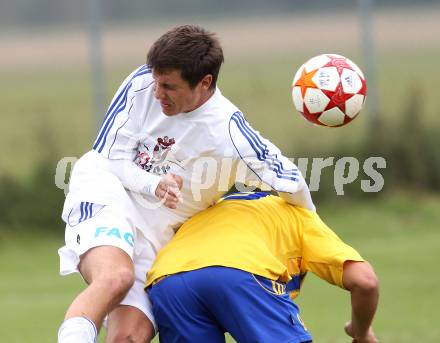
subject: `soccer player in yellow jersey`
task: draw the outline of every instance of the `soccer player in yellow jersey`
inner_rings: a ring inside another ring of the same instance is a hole
[[[262,192],[252,193],[236,193],[226,196],[214,206],[194,216],[183,225],[169,244],[160,251],[147,277],[147,289],[153,304],[153,312],[159,328],[160,341],[164,343],[175,342],[225,342],[224,332],[229,332],[237,342],[288,343],[312,342],[312,338],[300,319],[298,308],[292,300],[298,293],[306,273],[310,271],[330,283],[345,289],[351,292],[352,318],[345,326],[345,331],[357,343],[373,343],[377,341],[372,329],[372,322],[378,302],[378,281],[372,268],[354,249],[342,242],[338,236],[324,224],[316,213],[302,208],[291,206],[280,198]]]

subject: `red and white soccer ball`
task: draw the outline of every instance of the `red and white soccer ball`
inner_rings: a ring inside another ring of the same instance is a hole
[[[358,66],[346,57],[334,54],[324,54],[312,58],[303,64],[298,70],[293,80],[292,91],[292,96],[295,107],[307,120],[315,124],[330,127],[338,127],[347,124],[355,118],[359,113],[365,101],[367,88],[365,78],[362,72]]]

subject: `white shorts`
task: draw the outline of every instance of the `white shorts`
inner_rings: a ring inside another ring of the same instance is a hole
[[[110,206],[106,206],[85,202],[81,202],[71,210],[67,218],[65,237],[66,245],[59,249],[58,252],[60,259],[60,274],[63,275],[79,272],[78,267],[80,260],[80,256],[92,248],[105,245],[118,247],[127,253],[131,258],[134,264],[135,274],[135,280],[134,284],[120,304],[133,306],[142,311],[149,319],[157,330],[152,310],[152,306],[147,294],[144,290],[147,272],[150,268],[156,255],[156,251],[151,244],[140,231],[136,229],[128,219],[121,215]]]

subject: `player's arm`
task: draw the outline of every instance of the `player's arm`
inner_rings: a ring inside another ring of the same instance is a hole
[[[315,207],[313,203],[309,189],[300,171],[295,164],[285,157],[277,147],[254,130],[245,119],[241,112],[237,112],[232,115],[229,125],[229,131],[232,142],[242,163],[245,163],[249,171],[249,181],[253,181],[258,180],[267,185],[289,203],[315,211]]]
[[[371,265],[367,262],[362,262],[348,261],[344,263],[343,272],[343,285],[351,294],[352,316],[351,320],[345,326],[346,333],[353,338],[353,342],[360,343],[374,343],[378,342],[372,329],[372,323],[377,307],[379,295],[379,290],[378,281]]]
[[[173,209],[177,207],[177,203],[181,201],[182,197],[180,192],[183,182],[180,176],[170,173],[163,176],[162,177],[146,171],[137,166],[134,162],[127,160],[112,160],[108,159],[105,161],[106,169],[116,175],[126,189],[142,194],[150,194],[155,196],[163,201],[165,206]]]
[[[126,78],[117,91],[110,105],[96,140],[92,149],[99,153],[99,157],[104,160],[100,165],[110,172],[116,175],[126,189],[142,194],[149,194],[154,195],[163,200],[166,206],[174,209],[180,197],[181,180],[176,176],[161,177],[141,169],[133,162],[139,145],[140,131],[145,120],[146,111],[137,111],[135,97],[152,89],[154,80],[149,75],[152,71],[145,65],[137,69]]]
[[[320,278],[326,281],[350,292],[351,300],[351,308],[352,316],[350,321],[346,323],[344,328],[346,333],[353,338],[353,343],[378,343],[372,328],[372,322],[378,305],[379,289],[378,280],[374,271],[370,264],[362,259],[356,251],[347,245],[337,252],[332,246],[332,235],[329,236],[325,234],[326,228],[321,227],[317,227],[316,230],[324,231],[323,235],[315,232],[312,239],[308,240],[311,243],[304,246],[303,256],[301,269],[312,272]],[[336,243],[335,247],[342,246]]]
[[[357,251],[345,243],[319,218],[317,214],[312,214],[315,218],[304,223],[302,229],[301,273],[309,271],[326,281],[350,292],[352,309],[352,317],[345,327],[346,333],[353,337],[353,342],[362,343],[372,343],[377,342],[371,326],[378,303],[379,290],[378,279],[371,265],[363,259]]]

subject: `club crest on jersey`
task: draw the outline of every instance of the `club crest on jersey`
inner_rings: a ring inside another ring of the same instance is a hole
[[[154,148],[149,143],[143,143],[140,147],[134,161],[138,166],[147,171],[160,175],[167,174],[171,167],[169,165],[171,161],[167,157],[170,152],[172,147],[175,143],[175,139],[167,136],[157,138]]]

